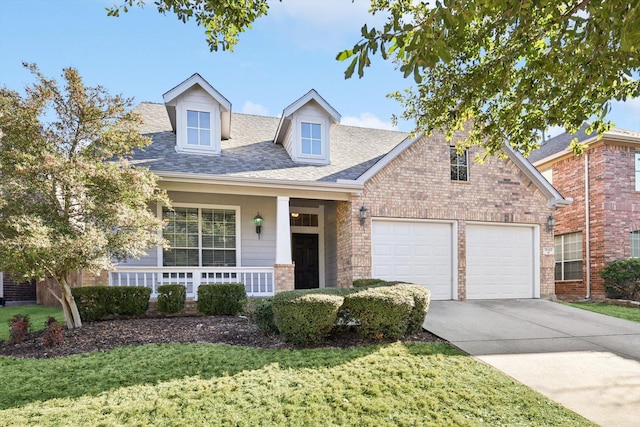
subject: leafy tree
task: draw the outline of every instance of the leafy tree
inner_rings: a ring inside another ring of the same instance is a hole
[[[640,0],[442,0],[426,2],[411,0],[371,0],[371,13],[381,13],[387,16],[385,24],[379,29],[362,26],[362,39],[351,48],[338,54],[338,60],[351,60],[344,75],[349,79],[355,72],[362,77],[372,55],[379,54],[386,59],[394,61],[404,76],[413,78],[416,87],[390,94],[403,105],[402,118],[415,121],[418,131],[446,130],[449,135],[472,122],[473,126],[466,144],[484,146],[487,154],[499,154],[505,141],[527,154],[540,142],[540,131],[552,126],[561,126],[572,132],[577,131],[585,119],[595,117],[591,129],[601,133],[612,125],[605,117],[611,107],[612,100],[623,100],[640,96]],[[157,0],[159,12],[174,12],[185,22],[193,16],[205,28],[211,50],[231,48],[237,41],[238,34],[258,17],[267,13],[267,1]],[[119,8],[114,6],[109,13],[116,16]],[[134,5],[134,0],[126,0],[124,7]],[[135,0],[136,5],[143,5],[145,0]],[[582,147],[574,145],[578,153]]]
[[[146,248],[162,243],[157,232],[162,224],[148,208],[151,202],[168,202],[166,194],[158,189],[156,176],[146,169],[133,167],[126,159],[133,149],[147,146],[151,141],[138,133],[139,118],[130,111],[131,101],[120,96],[111,96],[100,86],[93,88],[85,87],[77,71],[71,67],[63,70],[65,84],[62,90],[55,80],[45,78],[35,65],[24,64],[38,80],[35,84],[26,88],[25,97],[3,86],[0,90],[0,269],[18,278],[50,279],[47,284],[58,288],[61,296],[56,298],[61,302],[68,328],[80,327],[82,323],[70,287],[70,272],[82,269],[94,272],[111,268],[114,261],[143,255]]]

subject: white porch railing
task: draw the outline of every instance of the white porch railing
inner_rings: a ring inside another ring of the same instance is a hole
[[[144,286],[152,289],[151,298],[158,297],[157,287],[166,284],[180,284],[186,286],[186,295],[188,299],[197,299],[198,287],[202,284],[231,283],[243,283],[248,297],[267,297],[275,295],[274,278],[274,269],[269,267],[183,267],[118,267],[117,270],[109,273],[109,286]]]

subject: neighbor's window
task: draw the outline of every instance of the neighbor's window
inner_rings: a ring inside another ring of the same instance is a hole
[[[582,280],[582,232],[574,233],[557,236],[555,238],[555,280],[559,281],[566,280]]]
[[[236,266],[236,211],[232,209],[217,209],[176,207],[172,210],[163,207],[163,219],[167,224],[163,232],[163,237],[169,241],[171,248],[163,250],[163,266],[191,266],[195,267],[222,266]]]
[[[321,124],[302,122],[301,125],[301,153],[305,155],[322,156],[322,145]]]
[[[635,187],[636,191],[640,191],[640,152],[636,152],[635,155]]]
[[[631,249],[630,256],[634,258],[640,258],[640,230],[636,231],[630,232]]]
[[[450,156],[451,176],[451,180],[458,181],[468,181],[468,151],[464,150],[461,154],[457,151],[456,147],[450,147]]]
[[[195,146],[211,146],[211,127],[210,112],[187,110],[187,144]]]

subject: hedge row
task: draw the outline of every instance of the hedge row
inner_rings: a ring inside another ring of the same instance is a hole
[[[99,286],[90,286],[88,287],[72,288],[72,294],[75,299],[82,321],[93,321],[103,319],[113,315],[122,316],[142,316],[148,309],[151,290],[145,287],[121,287]]]
[[[412,284],[371,280],[368,286],[360,283],[358,288],[331,288],[282,292],[274,297],[256,304],[253,315],[257,325],[266,332],[279,332],[285,340],[304,345],[317,343],[325,339],[335,326],[342,325],[352,325],[360,336],[369,339],[397,339],[407,334],[419,331],[429,308],[430,292],[421,286]]]
[[[148,309],[151,289],[144,287],[89,286],[85,287],[72,288],[72,293],[75,299],[82,321],[94,321],[109,318],[113,316],[129,316],[138,317],[144,315]],[[208,315],[239,314],[243,310],[247,300],[244,285],[235,283],[226,283],[211,285],[201,285],[198,289],[198,296],[197,307],[200,312]],[[186,288],[182,285],[174,284],[158,286],[158,311],[169,314],[180,312],[184,308],[186,297]]]

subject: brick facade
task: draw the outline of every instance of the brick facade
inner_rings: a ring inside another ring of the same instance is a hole
[[[274,287],[276,293],[284,291],[293,290],[295,281],[295,264],[274,264]]]
[[[630,257],[630,232],[640,230],[640,192],[635,191],[635,154],[638,146],[633,144],[616,143],[605,138],[589,147],[584,156],[569,155],[554,161],[551,165],[553,173],[553,184],[563,195],[574,199],[573,204],[556,213],[555,235],[579,232],[583,232],[583,280],[556,282],[556,294],[566,298],[583,298],[587,296],[587,265],[590,260],[591,297],[595,299],[604,299],[605,291],[599,273],[610,261]],[[587,257],[587,235],[585,198],[585,165],[588,165],[590,258]],[[538,165],[540,169],[549,167],[549,163]]]
[[[4,273],[2,276],[3,296],[5,304],[8,304],[22,302],[32,302],[36,301],[36,288],[35,283],[25,282],[27,283],[16,283],[8,274]]]
[[[465,226],[467,221],[530,224],[540,225],[540,268],[541,296],[548,297],[554,295],[553,268],[554,262],[553,255],[543,255],[543,248],[553,247],[553,236],[545,231],[545,224],[551,211],[547,206],[547,199],[512,161],[493,158],[487,159],[482,165],[473,161],[477,149],[470,150],[469,182],[452,181],[450,177],[450,143],[441,135],[436,134],[415,142],[367,182],[362,195],[338,205],[338,229],[339,243],[338,252],[339,286],[347,286],[354,278],[371,277],[371,220],[367,219],[364,227],[360,226],[359,209],[364,204],[368,209],[369,217],[376,217],[445,220],[457,221],[458,237],[458,299],[466,299]]]

